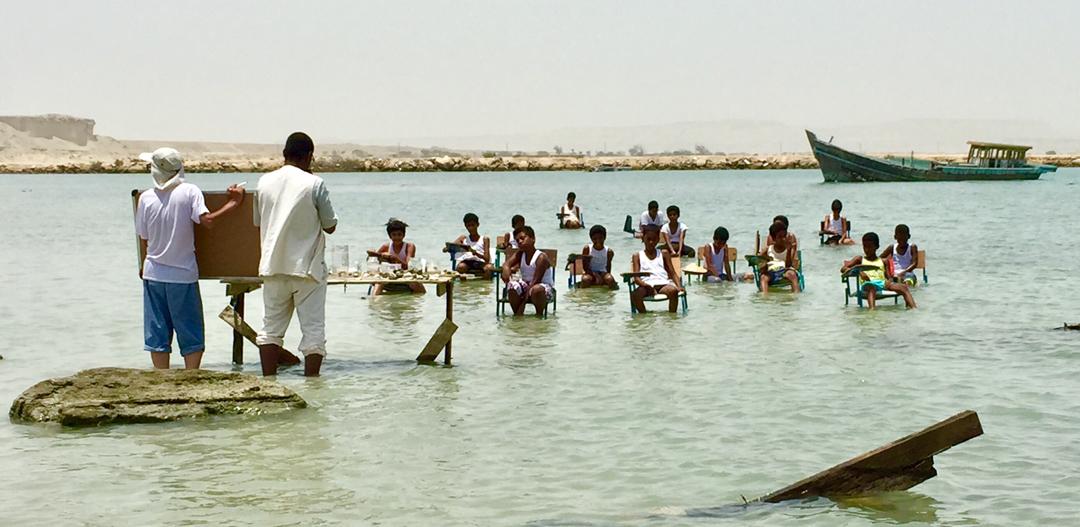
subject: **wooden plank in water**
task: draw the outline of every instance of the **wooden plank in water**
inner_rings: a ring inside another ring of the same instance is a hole
[[[219,315],[219,318],[224,321],[253,344],[255,344],[257,335],[256,331],[241,318],[237,312],[233,309],[231,305],[227,305]]]
[[[426,363],[434,362],[447,343],[459,327],[448,319],[444,319],[443,323],[439,326],[420,353],[416,358],[417,362]]]
[[[925,429],[868,452],[760,498],[758,501],[774,503],[787,500],[802,499],[819,496],[849,496],[907,489],[937,475],[933,465],[933,456],[983,433],[978,416],[974,411],[968,410],[941,421]]]

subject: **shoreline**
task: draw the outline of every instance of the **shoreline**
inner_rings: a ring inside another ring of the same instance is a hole
[[[387,157],[343,157],[335,155],[316,158],[313,168],[315,172],[328,173],[401,172],[485,172],[508,171],[591,171],[602,166],[615,166],[634,171],[663,170],[747,170],[816,169],[820,166],[810,153],[776,154],[662,156],[658,155],[598,157],[572,156],[497,156],[493,157],[453,156],[405,158]],[[56,163],[18,162],[0,163],[0,174],[134,174],[147,172],[146,163],[136,158],[119,158],[108,162],[97,160],[71,160]],[[268,172],[281,167],[281,159],[268,158],[195,156],[185,162],[185,172],[190,173],[249,173]],[[1043,155],[1028,157],[1028,163],[1054,165],[1060,167],[1080,167],[1080,155]],[[915,157],[944,163],[962,161],[967,157],[963,154],[915,155]]]

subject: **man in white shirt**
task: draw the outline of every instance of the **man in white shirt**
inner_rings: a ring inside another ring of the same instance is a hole
[[[295,308],[301,326],[302,338],[298,349],[304,354],[305,376],[318,376],[326,353],[325,324],[325,304],[327,271],[324,259],[325,235],[336,231],[337,220],[323,179],[310,173],[314,149],[312,138],[301,132],[295,132],[288,137],[283,151],[285,166],[262,176],[258,183],[257,201],[254,208],[255,224],[260,227],[261,251],[259,274],[263,281],[264,312],[264,326],[257,338],[263,375],[276,375],[280,358],[290,356],[283,349],[284,336]]]
[[[235,185],[228,187],[229,201],[213,213],[207,209],[202,192],[198,187],[185,181],[181,155],[173,148],[160,148],[154,152],[141,154],[140,158],[149,163],[156,187],[140,193],[136,211],[136,230],[145,258],[140,264],[140,276],[143,280],[144,320],[144,348],[149,351],[155,368],[168,370],[173,333],[187,369],[196,369],[200,367],[205,345],[205,331],[201,298],[198,283],[198,271],[194,243],[194,224],[210,228],[215,220],[235,209],[243,201],[244,191]]]

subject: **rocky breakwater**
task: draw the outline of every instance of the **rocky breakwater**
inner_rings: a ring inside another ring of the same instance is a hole
[[[296,393],[280,384],[249,375],[203,370],[144,370],[120,368],[98,368],[83,371],[71,376],[42,381],[23,392],[12,404],[9,415],[13,422],[50,422],[68,426],[99,425],[113,423],[151,423],[222,414],[262,415],[306,407],[306,402]]]

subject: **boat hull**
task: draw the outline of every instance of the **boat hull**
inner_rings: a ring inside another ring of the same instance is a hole
[[[934,168],[923,168],[916,166],[904,166],[904,162],[891,161],[858,154],[819,140],[812,132],[806,131],[812,151],[819,164],[825,181],[830,182],[903,182],[926,181],[981,181],[1036,180],[1045,172],[1055,171],[1056,167],[1048,166],[1028,166],[1012,168],[988,168],[942,165],[930,165]]]

